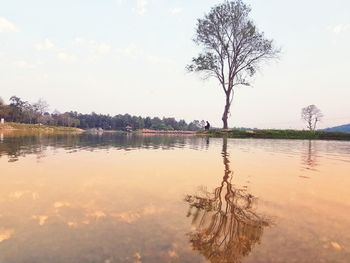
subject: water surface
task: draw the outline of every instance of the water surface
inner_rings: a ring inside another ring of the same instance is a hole
[[[116,262],[350,262],[350,142],[235,139],[219,139],[192,137],[119,135],[115,134],[95,135],[77,135],[39,136],[0,136],[0,263],[25,262],[31,263],[52,262],[86,263],[91,262],[111,263]]]

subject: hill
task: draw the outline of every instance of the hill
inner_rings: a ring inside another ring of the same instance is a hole
[[[350,124],[344,124],[346,125],[337,126],[329,128],[324,129],[323,131],[330,132],[343,132],[350,133]]]

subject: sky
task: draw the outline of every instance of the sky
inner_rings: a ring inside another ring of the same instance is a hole
[[[0,0],[0,95],[6,102],[13,94],[31,103],[43,98],[50,104],[50,111],[57,110],[63,112],[72,110],[84,113],[94,112],[113,115],[126,113],[143,116],[173,117],[190,121],[196,119],[207,120],[214,126],[222,126],[221,118],[224,108],[225,96],[216,79],[204,80],[197,74],[186,72],[185,67],[200,50],[193,41],[197,19],[202,17],[214,6],[222,2],[211,0],[49,0]],[[252,9],[251,16],[260,30],[265,32],[265,36],[274,40],[276,46],[283,49],[279,59],[263,65],[254,78],[252,87],[240,87],[236,89],[229,122],[230,127],[273,128],[292,128],[301,129],[305,126],[300,118],[301,108],[314,103],[325,116],[319,127],[328,127],[350,122],[350,15],[350,0],[321,1],[246,0]]]

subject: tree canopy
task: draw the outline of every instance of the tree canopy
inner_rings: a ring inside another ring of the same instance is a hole
[[[310,131],[315,130],[316,130],[317,123],[322,120],[323,116],[323,115],[320,109],[316,108],[318,107],[314,105],[309,105],[309,106],[302,108],[301,115],[302,120],[306,121],[307,127]]]
[[[228,128],[227,120],[234,94],[234,87],[242,85],[249,86],[251,77],[255,74],[262,62],[276,57],[279,53],[279,49],[275,48],[272,40],[265,38],[264,33],[258,30],[253,21],[249,18],[250,8],[240,0],[227,1],[212,8],[210,12],[205,15],[203,19],[198,19],[196,33],[193,41],[202,48],[202,52],[192,59],[192,63],[186,67],[190,72],[199,72],[203,74],[204,78],[214,77],[218,80],[225,94],[225,106],[222,118],[224,129]]]

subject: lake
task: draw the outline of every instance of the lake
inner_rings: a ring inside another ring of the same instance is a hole
[[[33,136],[0,136],[0,263],[30,263],[55,262],[80,263],[99,262],[103,263],[128,262],[350,262],[350,142],[326,141],[232,139],[206,138],[191,136],[145,136],[110,134],[96,135],[83,134],[79,135]]]

